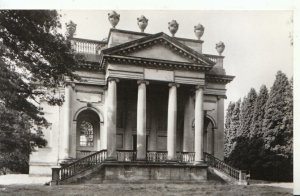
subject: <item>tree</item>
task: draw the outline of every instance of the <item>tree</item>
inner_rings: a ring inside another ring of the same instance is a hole
[[[269,98],[266,104],[266,110],[263,125],[263,129],[266,148],[272,151],[277,152],[281,151],[280,146],[284,146],[286,143],[287,135],[293,135],[288,133],[292,133],[292,129],[287,125],[291,124],[288,121],[288,117],[291,111],[291,106],[288,104],[292,102],[292,93],[291,86],[285,74],[278,70],[275,81],[271,89],[270,93]]]
[[[240,128],[239,135],[247,136],[251,134],[250,133],[251,125],[253,121],[254,108],[256,103],[257,95],[257,94],[254,88],[251,88],[250,91],[247,96],[243,101],[241,105],[240,122]]]
[[[264,144],[265,148],[268,152],[268,161],[265,162],[268,166],[269,173],[273,174],[274,179],[292,180],[292,169],[293,165],[292,160],[293,155],[292,148],[292,138],[293,132],[292,121],[293,117],[292,110],[292,86],[288,79],[286,75],[279,70],[276,75],[276,78],[270,91],[269,98],[266,104],[266,108],[264,120],[263,125],[263,132]]]
[[[32,11],[26,10],[1,10],[0,13],[0,67],[0,100],[8,108],[26,113],[37,124],[47,124],[38,107],[34,102],[38,102],[39,98],[46,100],[51,104],[62,104],[62,97],[55,97],[55,89],[63,80],[63,76],[69,76],[72,80],[78,77],[73,74],[74,68],[78,64],[78,59],[74,58],[74,54],[70,46],[70,41],[56,31],[61,27],[58,13],[54,10],[49,11],[43,10],[38,10]]]
[[[268,94],[268,90],[266,86],[264,85],[262,85],[260,89],[254,109],[253,119],[250,132],[250,137],[260,138],[263,135],[262,128],[265,112],[266,103],[268,99],[269,95]]]
[[[39,106],[39,99],[47,100],[49,104],[62,104],[64,97],[57,97],[56,93],[56,89],[64,81],[64,77],[68,77],[72,80],[80,78],[72,72],[82,58],[75,56],[71,48],[69,37],[75,33],[69,33],[67,39],[57,31],[61,26],[59,19],[60,17],[56,10],[38,10],[32,11],[26,10],[0,10],[0,111],[0,168],[8,168],[14,171],[25,172],[28,170],[28,157],[35,146],[42,146],[46,144],[42,137],[40,126],[47,126],[47,122],[44,118]]]
[[[225,124],[225,128],[224,141],[225,141],[224,146],[224,156],[227,157],[229,156],[230,143],[231,138],[230,137],[231,130],[230,127],[231,129],[232,116],[235,105],[235,103],[234,102],[230,102],[227,109]]]
[[[251,171],[251,177],[255,179],[285,181],[291,181],[293,176],[293,153],[292,155],[293,142],[292,138],[293,134],[293,80],[288,81],[286,75],[279,71],[268,96],[268,90],[264,84],[261,88],[257,97],[255,90],[251,89],[247,96],[244,99],[240,107],[239,118],[236,117],[235,108],[232,114],[232,118],[230,122],[231,129],[230,130],[231,136],[228,136],[228,142],[231,147],[225,161],[229,164],[240,169]],[[235,120],[239,120],[238,124]]]
[[[30,122],[30,118],[25,114],[21,112],[16,111],[7,109],[4,105],[0,103],[0,166],[0,173],[4,173],[8,170],[16,172],[28,173],[28,165],[29,155],[32,151],[35,146],[41,147],[46,145],[46,141],[42,138],[42,134],[40,130],[32,127],[32,125]]]
[[[238,131],[240,127],[240,109],[241,101],[240,99],[234,104],[234,108],[232,113],[231,122],[229,130],[231,130],[228,133],[228,137],[227,141],[228,149],[227,154],[229,155],[226,157],[230,158],[230,153],[231,155],[232,151],[235,147],[236,142],[235,141],[236,136],[237,138]]]
[[[284,125],[284,126],[286,129],[285,133],[286,143],[286,150],[288,153],[292,153],[293,149],[293,78],[290,79],[289,84],[286,88],[287,91],[286,95],[286,99],[287,107],[285,113],[285,117],[283,121]]]

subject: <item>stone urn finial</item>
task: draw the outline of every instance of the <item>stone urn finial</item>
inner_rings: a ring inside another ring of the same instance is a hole
[[[200,40],[203,34],[205,29],[203,25],[199,23],[198,25],[194,26],[194,32],[198,40]]]
[[[141,15],[141,16],[137,18],[137,23],[142,33],[143,31],[144,33],[144,31],[146,28],[148,24],[148,19],[143,15]]]
[[[174,37],[174,36],[176,33],[178,29],[179,25],[176,20],[172,20],[172,21],[168,23],[168,28],[173,37]]]
[[[216,49],[219,54],[219,55],[223,55],[222,54],[225,48],[225,44],[221,41],[220,42],[216,44]]]
[[[119,14],[115,11],[110,11],[112,12],[108,13],[108,19],[111,24],[114,29],[115,27],[119,22],[120,18],[120,14]]]
[[[67,38],[71,38],[75,35],[77,24],[76,24],[72,21],[71,20],[67,23],[66,24],[66,31],[67,29],[66,36]]]

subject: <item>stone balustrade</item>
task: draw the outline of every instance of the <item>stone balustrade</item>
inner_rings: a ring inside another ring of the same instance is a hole
[[[167,151],[148,151],[147,154],[147,161],[150,162],[165,162],[167,159]]]
[[[195,159],[195,153],[193,152],[178,152],[177,155],[177,160],[182,163],[194,163]]]
[[[203,55],[211,61],[217,64],[216,65],[216,66],[223,67],[223,62],[224,56],[217,55],[205,54]]]
[[[61,183],[61,181],[65,180],[82,172],[97,165],[100,165],[107,157],[107,150],[101,150],[84,157],[76,161],[61,167],[62,168],[52,168],[52,179],[51,184],[55,184],[57,185]]]
[[[239,182],[237,183],[240,184],[247,185],[248,184],[246,176],[246,172],[241,170],[236,169],[230,166],[223,161],[218,159],[212,155],[207,153],[204,153],[205,157],[205,160],[208,165],[208,166],[213,167],[235,179]]]
[[[166,162],[168,161],[167,154],[168,154],[167,151],[147,151],[146,160],[146,162],[151,163],[161,163]],[[117,161],[124,162],[133,162],[137,161],[137,152],[132,150],[117,150]],[[195,153],[193,152],[176,152],[176,159],[173,161],[180,163],[193,163],[195,159]]]
[[[97,151],[83,150],[77,150],[76,153],[76,157],[80,159],[81,158],[85,157],[96,152]]]
[[[72,47],[75,51],[75,52],[79,53],[88,54],[100,54],[101,48],[105,46],[106,42],[100,41],[90,40],[77,38],[73,38],[71,39]]]
[[[117,153],[117,161],[124,162],[131,162],[136,160],[136,151],[130,150],[118,150]]]

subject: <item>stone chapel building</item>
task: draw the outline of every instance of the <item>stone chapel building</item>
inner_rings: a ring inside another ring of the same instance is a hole
[[[66,78],[65,85],[59,89],[59,94],[64,96],[65,101],[62,106],[52,106],[42,103],[43,110],[46,118],[50,123],[49,127],[43,131],[48,143],[46,147],[38,149],[30,157],[30,174],[51,175],[51,168],[61,168],[60,164],[75,161],[94,153],[104,150],[106,160],[121,162],[132,161],[150,161],[157,162],[162,161],[173,163],[189,162],[193,165],[205,163],[204,153],[207,153],[223,161],[224,152],[224,100],[226,96],[226,84],[232,81],[234,77],[226,75],[223,63],[224,56],[221,55],[226,46],[221,42],[216,45],[218,55],[206,54],[202,52],[203,41],[200,39],[204,32],[204,27],[200,24],[194,27],[195,34],[197,39],[182,38],[174,36],[178,28],[178,23],[174,20],[169,23],[169,28],[171,36],[161,32],[154,34],[143,33],[149,21],[143,16],[137,19],[141,32],[115,29],[120,17],[116,12],[111,12],[108,17],[113,27],[109,32],[108,38],[103,41],[74,38],[75,26],[69,25],[70,36],[73,48],[78,53],[84,55],[85,60],[77,69],[76,74],[81,76],[81,81],[71,81]]]

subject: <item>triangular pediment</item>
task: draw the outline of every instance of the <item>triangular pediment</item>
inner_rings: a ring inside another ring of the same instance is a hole
[[[102,56],[106,56],[113,55],[128,57],[136,57],[146,59],[160,60],[174,62],[191,63],[195,65],[202,66],[200,65],[206,66],[210,66],[212,67],[215,63],[211,61],[203,55],[183,44],[176,40],[176,38],[171,37],[163,33],[157,33],[159,34],[150,35],[143,38],[132,41],[109,48],[102,51]]]
[[[163,60],[170,61],[183,62],[192,63],[193,61],[178,54],[166,47],[162,45],[158,44],[149,47],[138,50],[128,54],[127,55],[135,57],[147,58]]]

